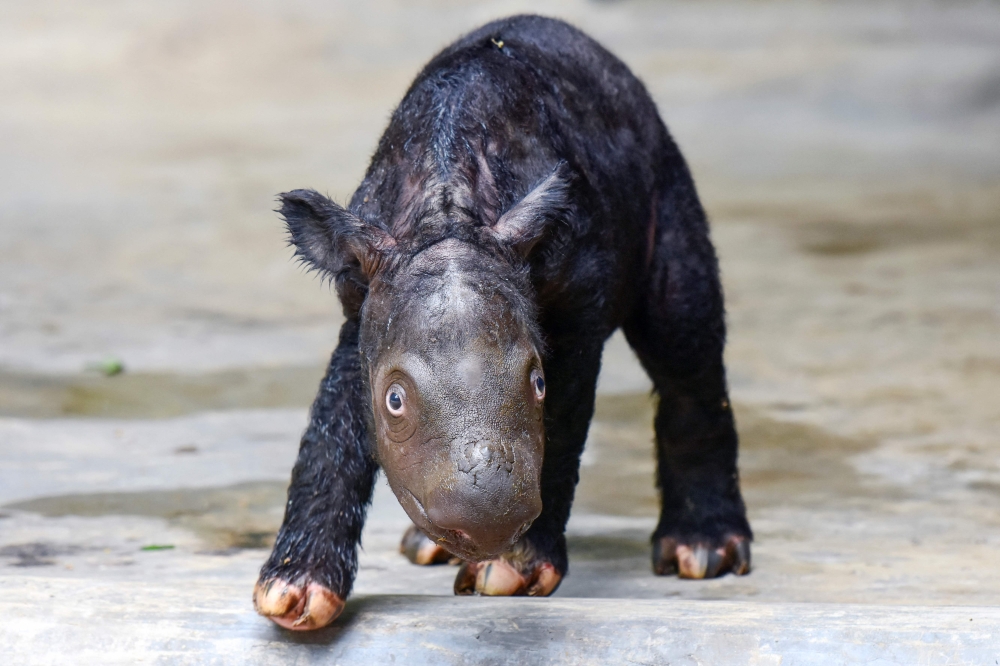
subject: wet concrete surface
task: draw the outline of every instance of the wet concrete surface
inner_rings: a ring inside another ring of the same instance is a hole
[[[657,518],[649,383],[619,335],[609,342],[568,538],[572,570],[557,593],[563,620],[583,633],[632,635],[578,611],[593,599],[651,599],[647,617],[671,617],[680,638],[693,625],[703,663],[818,663],[883,662],[982,663],[983,634],[957,629],[949,608],[991,609],[1000,605],[1000,578],[992,574],[1000,540],[1000,9],[991,3],[663,2],[318,3],[46,3],[13,5],[0,28],[0,131],[6,148],[0,155],[0,591],[0,645],[24,663],[203,663],[206,654],[225,664],[283,660],[360,662],[371,644],[418,664],[428,657],[399,647],[414,612],[409,595],[450,596],[454,567],[413,568],[395,549],[408,520],[382,481],[367,525],[352,617],[361,617],[344,636],[315,639],[330,652],[315,652],[253,616],[249,592],[281,517],[284,491],[306,415],[340,322],[330,289],[294,265],[272,210],[276,191],[314,185],[343,200],[357,181],[388,113],[420,65],[452,37],[488,18],[529,9],[572,19],[620,54],[644,78],[692,166],[711,217],[726,289],[730,339],[726,360],[740,435],[742,485],[756,536],[752,575],[695,582],[651,575],[649,538]],[[440,640],[461,634],[460,612],[479,632],[480,613],[429,599]],[[782,651],[767,627],[816,631],[811,652]],[[892,632],[910,619],[920,628],[950,632],[944,644]],[[832,652],[845,637],[839,617],[853,618],[864,651]],[[126,371],[110,378],[86,369],[106,357],[121,358]],[[501,623],[533,607],[488,605]],[[76,605],[52,613],[39,601],[51,593]],[[31,639],[41,627],[51,636],[49,652],[32,649]],[[915,651],[879,650],[889,635]],[[665,651],[649,658],[655,664],[688,659]],[[199,637],[186,644],[166,624]],[[600,606],[627,619],[628,605]],[[101,632],[118,652],[99,652]]]
[[[993,605],[1000,596],[1000,581],[982,572],[1000,544],[1000,517],[986,496],[975,502],[948,501],[860,472],[855,461],[873,450],[876,442],[833,435],[817,427],[773,419],[750,407],[735,406],[741,429],[743,487],[756,533],[753,575],[695,582],[651,575],[649,537],[657,516],[651,433],[652,404],[646,393],[600,396],[569,530],[571,572],[557,594],[566,597],[728,599],[833,603]],[[295,437],[305,413],[291,412],[269,422],[257,411],[257,424],[247,424],[246,414],[200,416],[163,420],[154,425],[174,442],[199,441],[184,433],[197,430],[215,441],[172,448],[141,438],[144,429],[129,421],[87,422],[108,440],[130,442],[118,448],[134,461],[116,478],[90,479],[96,471],[116,464],[106,459],[96,466],[74,465],[69,451],[60,455],[56,447],[38,452],[37,462],[17,470],[5,465],[1,561],[18,569],[45,567],[46,575],[141,580],[152,574],[178,581],[213,576],[252,582],[282,517],[287,472],[295,455]],[[451,594],[454,567],[414,568],[397,551],[398,541],[409,522],[387,487],[381,482],[365,534],[358,594]],[[12,477],[58,469],[64,461],[73,467],[50,485],[76,492],[16,498],[41,491],[36,483],[19,488]],[[23,438],[28,449],[36,440],[10,419],[3,424],[7,443]],[[170,551],[142,551],[149,545],[174,545]],[[244,432],[220,433],[240,421]],[[218,471],[195,478],[192,468]],[[141,469],[148,464],[156,469],[143,480]],[[51,428],[50,440],[58,442],[57,428]],[[270,432],[253,432],[266,422]]]
[[[299,407],[310,404],[325,370],[321,363],[312,366],[233,369],[193,374],[181,374],[161,372],[128,372],[108,377],[95,372],[66,375],[0,371],[0,416],[23,416],[35,418],[51,418],[80,416],[140,419],[176,416],[196,411],[286,407]]]

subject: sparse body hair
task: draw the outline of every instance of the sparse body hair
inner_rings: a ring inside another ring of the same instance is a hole
[[[662,512],[653,540],[654,571],[701,577],[749,571],[749,531],[736,470],[737,438],[721,359],[725,342],[724,308],[716,258],[691,175],[643,85],[623,63],[577,29],[557,20],[520,15],[483,26],[442,51],[420,73],[393,114],[362,182],[345,208],[308,189],[281,194],[281,209],[298,256],[334,281],[347,320],[315,403],[292,478],[285,520],[254,595],[258,610],[286,627],[313,628],[333,620],[351,590],[361,529],[379,466],[415,524],[402,548],[417,563],[461,557],[456,593],[549,595],[568,571],[564,533],[578,477],[579,461],[593,409],[603,344],[620,327],[652,379],[659,401],[655,425]]]

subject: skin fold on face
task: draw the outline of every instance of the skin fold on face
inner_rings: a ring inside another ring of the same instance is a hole
[[[470,560],[490,559],[510,548],[542,510],[539,485],[544,441],[543,411],[546,387],[541,359],[527,324],[501,283],[457,241],[445,241],[423,252],[393,279],[392,285],[373,285],[362,318],[364,328],[381,341],[369,366],[377,453],[391,487],[415,525],[454,554]]]

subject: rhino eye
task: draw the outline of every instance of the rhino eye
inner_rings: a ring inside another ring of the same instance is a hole
[[[404,411],[405,392],[399,385],[395,384],[388,389],[386,396],[386,406],[390,414],[397,417],[402,415]]]
[[[531,383],[537,399],[542,400],[545,395],[545,381],[540,370],[534,369],[531,374]]]

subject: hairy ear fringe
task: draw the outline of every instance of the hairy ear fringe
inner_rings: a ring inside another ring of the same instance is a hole
[[[360,297],[363,301],[363,294],[371,279],[385,262],[386,255],[395,245],[395,240],[383,230],[368,223],[314,190],[300,189],[278,195],[281,207],[277,211],[285,221],[289,236],[289,243],[294,246],[296,255],[308,266],[336,283],[339,294],[347,309]],[[360,290],[360,294],[346,293]]]
[[[511,246],[523,256],[527,257],[553,221],[565,218],[570,208],[569,190],[570,184],[569,172],[565,162],[560,162],[546,178],[534,188],[518,203],[502,215],[492,229],[493,234],[499,242]]]
[[[286,222],[290,244],[296,248],[296,255],[313,268],[333,276],[348,266],[357,265],[370,277],[369,271],[379,264],[379,256],[395,245],[395,240],[383,230],[365,222],[355,215],[314,190],[301,189],[279,194],[281,206],[278,211]]]

